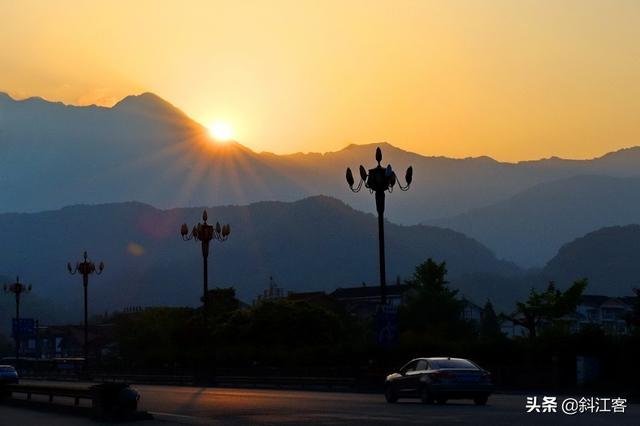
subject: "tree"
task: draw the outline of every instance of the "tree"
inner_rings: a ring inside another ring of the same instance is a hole
[[[457,298],[458,291],[450,289],[446,277],[447,271],[445,262],[437,263],[430,258],[426,261],[417,266],[412,278],[406,281],[411,287],[406,303],[399,311],[401,327],[406,330],[453,336],[468,332],[469,326],[461,317],[464,305],[462,301]]]
[[[511,320],[514,324],[519,325],[527,329],[531,339],[536,338],[538,329],[543,325],[552,323],[562,317],[566,315],[574,312],[587,285],[587,280],[583,279],[573,283],[568,289],[563,292],[557,289],[555,284],[552,280],[544,291],[539,292],[532,288],[529,297],[526,302],[517,302],[515,313],[509,316],[505,315],[507,319]]]
[[[226,315],[240,308],[240,303],[236,296],[235,290],[232,286],[227,288],[216,288],[208,291],[206,295],[207,302],[206,305],[209,309],[209,311],[214,317],[218,317],[222,315]]]
[[[480,322],[480,337],[484,339],[492,339],[497,338],[504,337],[501,329],[498,317],[496,314],[491,301],[487,300],[484,307]]]

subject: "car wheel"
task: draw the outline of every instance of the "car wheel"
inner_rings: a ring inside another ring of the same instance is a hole
[[[486,405],[486,404],[488,400],[488,395],[481,395],[483,396],[478,396],[474,398],[474,401],[475,405]]]
[[[434,400],[434,399],[432,395],[427,386],[424,386],[421,392],[421,399],[422,403],[427,404],[432,404]]]
[[[396,403],[398,399],[397,393],[394,391],[392,385],[387,385],[385,389],[385,398],[388,403]]]
[[[445,398],[439,398],[436,400],[437,404],[442,405],[446,404],[447,403],[447,399]]]

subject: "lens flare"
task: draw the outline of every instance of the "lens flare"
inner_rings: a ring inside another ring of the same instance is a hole
[[[233,136],[233,130],[231,126],[227,123],[221,122],[214,122],[208,126],[209,132],[213,139],[220,142],[225,142],[231,140]]]

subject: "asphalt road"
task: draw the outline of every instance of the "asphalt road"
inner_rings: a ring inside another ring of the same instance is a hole
[[[393,404],[386,403],[382,395],[282,390],[133,385],[141,394],[140,409],[150,411],[156,420],[137,422],[142,426],[148,424],[245,425],[444,425],[538,425],[542,424],[565,425],[640,425],[640,405],[628,405],[624,413],[584,413],[571,416],[560,413],[525,413],[526,395],[492,395],[487,406],[476,406],[467,401],[451,402],[444,405],[424,405],[416,401],[408,400]],[[558,397],[560,401],[566,397]]]

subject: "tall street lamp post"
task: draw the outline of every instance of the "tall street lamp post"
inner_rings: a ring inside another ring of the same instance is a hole
[[[199,223],[192,228],[191,233],[186,223],[183,223],[180,230],[182,238],[186,241],[193,240],[201,243],[201,248],[203,260],[203,295],[202,299],[205,310],[207,312],[208,276],[208,265],[209,245],[212,240],[217,240],[221,242],[226,241],[230,233],[230,225],[226,224],[221,226],[217,221],[215,226],[207,223],[208,216],[206,210],[204,210],[202,216],[203,223]]]
[[[93,273],[100,275],[104,269],[104,263],[100,262],[97,270],[94,263],[88,259],[87,252],[84,250],[83,257],[83,261],[76,263],[75,268],[69,262],[67,265],[68,272],[73,275],[77,273],[81,274],[83,278],[84,302],[84,343],[83,347],[84,355],[84,362],[83,367],[86,374],[88,371],[88,300],[87,295],[89,276]]]
[[[396,182],[402,191],[407,191],[412,181],[413,170],[411,166],[407,169],[405,177],[406,182],[406,186],[402,185],[397,177],[390,164],[385,167],[381,166],[382,157],[382,153],[379,147],[376,150],[375,158],[378,164],[377,166],[367,171],[361,164],[359,168],[360,182],[356,186],[351,168],[346,169],[346,179],[350,189],[354,192],[359,192],[363,184],[371,193],[375,193],[376,208],[378,215],[379,257],[380,280],[381,294],[381,306],[386,305],[386,280],[385,261],[384,228],[385,192],[392,192]]]
[[[15,364],[16,371],[19,367],[20,351],[20,305],[21,295],[31,292],[32,286],[23,284],[19,282],[19,277],[16,277],[16,282],[8,285],[4,285],[4,289],[5,293],[13,293],[15,297],[16,307],[16,321],[14,333],[15,343]]]

